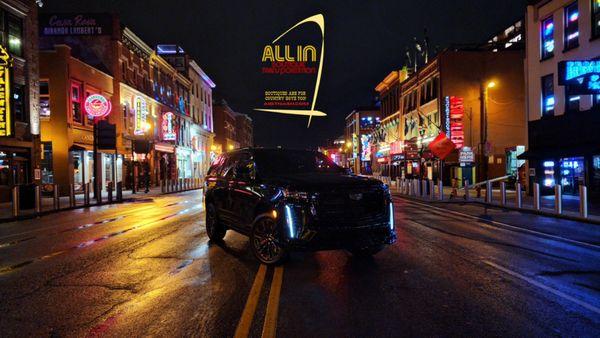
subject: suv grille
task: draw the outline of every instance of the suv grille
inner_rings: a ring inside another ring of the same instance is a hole
[[[371,189],[353,189],[333,191],[319,193],[317,204],[317,220],[323,226],[332,226],[357,227],[371,225],[386,222],[386,217],[387,207],[385,203],[384,193],[381,188],[375,188]]]

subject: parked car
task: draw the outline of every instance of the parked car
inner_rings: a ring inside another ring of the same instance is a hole
[[[373,255],[396,240],[393,217],[393,207],[388,187],[379,180],[349,174],[347,170],[336,165],[327,156],[315,151],[271,149],[243,149],[220,155],[209,170],[206,181],[205,197],[206,209],[206,230],[210,241],[221,241],[229,229],[249,236],[251,249],[258,260],[266,264],[277,264],[285,260],[290,251],[303,250],[346,249],[356,255]]]

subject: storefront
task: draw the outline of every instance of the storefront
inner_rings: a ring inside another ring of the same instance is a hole
[[[558,86],[564,86],[564,95],[553,96],[554,105],[545,118],[529,121],[529,146],[527,151],[516,157],[520,160],[529,160],[529,184],[538,183],[543,194],[552,194],[556,185],[561,185],[564,195],[578,195],[582,185],[586,185],[591,202],[600,201],[600,134],[596,128],[600,123],[600,86],[598,80],[600,76],[600,62],[594,61],[575,60],[558,63]],[[558,111],[559,107],[564,107],[565,112],[559,115]]]

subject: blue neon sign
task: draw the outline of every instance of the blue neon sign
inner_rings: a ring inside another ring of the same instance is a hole
[[[600,60],[582,61],[577,60],[575,61],[564,61],[559,64],[559,85],[568,86],[569,95],[589,95],[600,94]]]

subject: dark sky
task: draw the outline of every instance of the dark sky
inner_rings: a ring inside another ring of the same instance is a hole
[[[446,46],[451,43],[481,42],[523,16],[527,0],[349,0],[345,1],[225,0],[95,0],[44,0],[44,12],[118,12],[123,22],[151,46],[160,43],[179,43],[186,49],[217,84],[216,94],[225,98],[235,110],[248,114],[254,119],[255,144],[265,146],[312,147],[343,134],[344,118],[355,107],[371,104],[375,86],[390,72],[403,66],[405,47],[412,46],[413,37],[423,38],[423,30],[427,28],[431,46]],[[307,118],[255,112],[251,109],[261,106],[260,88],[263,75],[260,71],[260,59],[264,45],[300,20],[318,13],[325,15],[325,60],[321,88],[316,108],[327,113],[327,117],[314,119],[310,129],[306,128]]]

